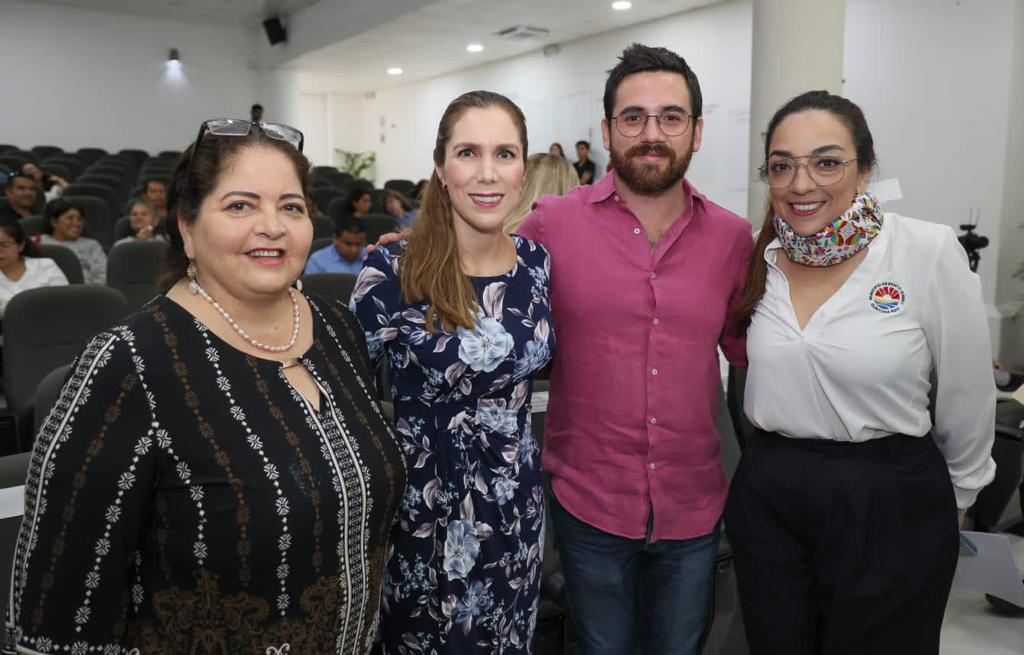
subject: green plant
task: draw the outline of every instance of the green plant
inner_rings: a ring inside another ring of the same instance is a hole
[[[341,157],[341,163],[338,168],[343,172],[347,173],[357,178],[362,178],[366,172],[370,170],[375,165],[376,159],[376,154],[372,152],[363,153],[346,151],[341,149],[335,148],[335,152]]]

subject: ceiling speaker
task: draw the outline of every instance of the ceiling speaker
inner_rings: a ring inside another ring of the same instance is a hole
[[[268,39],[271,46],[287,41],[286,31],[278,17],[273,17],[264,20],[262,24]]]

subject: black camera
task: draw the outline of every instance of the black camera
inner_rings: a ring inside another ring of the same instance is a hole
[[[962,224],[958,227],[966,233],[958,237],[959,242],[967,254],[971,270],[976,273],[980,260],[980,254],[978,251],[989,245],[989,238],[975,233],[976,224]]]

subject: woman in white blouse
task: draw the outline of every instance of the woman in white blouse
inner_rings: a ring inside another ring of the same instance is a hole
[[[84,212],[80,207],[64,199],[59,199],[49,202],[43,212],[46,224],[39,243],[59,245],[69,248],[78,257],[83,269],[84,282],[90,284],[105,284],[106,279],[107,257],[102,247],[96,240],[82,236],[85,227]]]
[[[45,258],[26,257],[26,248],[30,246],[21,225],[15,221],[0,222],[0,319],[5,314],[7,304],[14,295],[28,289],[47,286],[67,285],[68,282],[64,274],[53,260]]]
[[[777,111],[767,128],[762,178],[770,188],[770,209],[756,245],[739,322],[749,326],[745,412],[757,430],[745,449],[731,487],[724,520],[734,552],[747,635],[753,654],[937,654],[941,623],[958,556],[958,520],[995,473],[990,453],[994,432],[995,391],[990,368],[990,343],[979,281],[950,227],[882,212],[866,186],[876,163],[872,138],[861,110],[850,101],[821,90],[799,95]]]

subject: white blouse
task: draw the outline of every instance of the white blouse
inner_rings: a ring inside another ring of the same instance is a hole
[[[13,282],[0,271],[0,317],[4,314],[7,304],[13,296],[22,291],[35,288],[49,286],[67,285],[68,281],[60,268],[52,259],[44,258],[34,258],[26,257],[24,261],[26,270],[19,280]]]
[[[994,478],[995,465],[990,455],[994,435],[995,391],[992,373],[990,340],[979,277],[969,270],[964,252],[950,227],[886,213],[881,232],[868,247],[869,252],[842,286],[813,314],[801,332],[792,306],[787,279],[774,262],[782,246],[776,238],[763,255],[768,264],[766,291],[753,316],[747,343],[749,363],[744,408],[751,422],[761,429],[794,438],[861,442],[894,434],[925,436],[932,428],[935,440],[947,463],[960,509],[971,506],[979,490]],[[930,374],[937,380],[934,428],[929,413]]]

